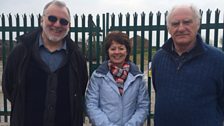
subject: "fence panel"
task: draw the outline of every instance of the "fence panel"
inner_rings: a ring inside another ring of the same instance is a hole
[[[70,35],[73,40],[78,43],[81,48],[81,50],[88,60],[89,77],[91,74],[105,59],[105,54],[103,48],[105,37],[110,31],[116,30],[124,32],[128,34],[130,38],[132,45],[132,51],[131,60],[139,66],[141,71],[144,72],[148,85],[149,95],[151,102],[150,110],[150,114],[147,125],[151,125],[150,120],[153,116],[154,110],[154,92],[151,86],[151,76],[150,65],[154,54],[162,45],[169,36],[168,32],[166,28],[166,19],[167,11],[163,15],[158,11],[155,15],[151,12],[147,14],[143,12],[140,16],[136,13],[131,16],[128,12],[124,17],[121,13],[118,15],[106,13],[107,14],[97,15],[94,18],[91,14],[87,16],[87,20],[85,15],[81,15],[80,19],[78,15],[74,15],[71,26],[70,31]],[[32,13],[29,17],[26,14],[22,15],[2,14],[0,17],[0,22],[1,60],[1,75],[3,69],[6,62],[7,56],[16,44],[15,38],[20,35],[28,32],[40,26],[41,15],[34,16]],[[216,9],[214,16],[214,19],[211,18],[213,14],[211,10],[208,10],[205,17],[203,17],[203,12],[201,11],[202,18],[199,32],[207,43],[224,50],[224,38],[223,40],[224,32],[224,19],[223,15],[220,19],[220,10]],[[5,98],[4,99],[1,92],[0,99],[0,122],[8,122],[9,120],[10,105]]]

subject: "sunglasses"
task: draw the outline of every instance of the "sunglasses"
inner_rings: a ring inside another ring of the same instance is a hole
[[[68,25],[69,21],[63,18],[58,19],[57,17],[52,15],[50,15],[49,17],[48,15],[48,20],[53,23],[57,22],[57,20],[59,20],[60,24],[64,26]]]

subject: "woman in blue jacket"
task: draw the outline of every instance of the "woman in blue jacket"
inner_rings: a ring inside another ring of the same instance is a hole
[[[130,52],[131,50],[130,43],[129,39],[127,35],[121,32],[112,32],[107,36],[105,45],[107,60],[100,65],[93,73],[90,79],[86,93],[86,103],[87,113],[93,125],[100,126],[142,126],[148,114],[149,106],[149,100],[148,93],[145,82],[143,78],[144,75],[140,72],[137,66],[133,63],[129,61]]]

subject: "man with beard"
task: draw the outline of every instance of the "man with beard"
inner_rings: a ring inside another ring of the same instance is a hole
[[[86,62],[85,58],[79,50],[77,44],[73,42],[71,38],[69,38],[68,33],[70,25],[70,12],[64,2],[55,0],[48,3],[44,8],[41,20],[41,28],[18,37],[18,45],[13,50],[7,59],[7,63],[4,68],[3,79],[3,92],[5,96],[11,103],[11,115],[10,126],[83,126],[83,98],[88,78]]]

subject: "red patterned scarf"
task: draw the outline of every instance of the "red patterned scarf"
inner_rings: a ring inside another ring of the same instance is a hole
[[[116,66],[109,61],[108,64],[110,71],[114,78],[117,83],[118,88],[121,96],[122,94],[123,96],[124,91],[123,93],[124,83],[127,77],[129,71],[130,65],[128,63],[124,63],[122,66],[122,68],[120,68]]]

